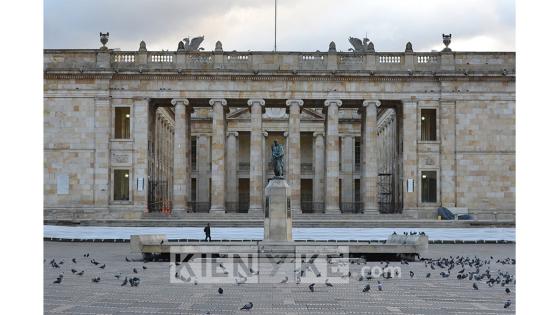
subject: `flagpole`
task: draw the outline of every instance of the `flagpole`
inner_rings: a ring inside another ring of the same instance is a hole
[[[276,39],[277,31],[277,0],[275,0],[274,18],[274,49],[275,53],[277,49],[277,43]]]

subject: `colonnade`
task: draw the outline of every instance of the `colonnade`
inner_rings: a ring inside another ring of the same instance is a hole
[[[211,145],[211,187],[210,212],[218,213],[226,211],[226,205],[236,203],[238,199],[237,175],[236,168],[238,162],[237,151],[238,132],[228,130],[226,118],[227,106],[227,99],[211,99],[208,104],[213,107]],[[323,132],[314,132],[314,153],[313,203],[324,203],[324,213],[340,213],[340,195],[346,196],[345,190],[339,195],[340,160],[339,108],[343,105],[343,101],[338,99],[328,99],[324,101],[325,127]],[[170,101],[175,109],[173,200],[173,212],[189,211],[191,167],[190,154],[191,107],[188,100],[183,98]],[[361,157],[360,202],[363,212],[377,211],[377,109],[382,103],[378,100],[365,100],[361,105]],[[247,103],[251,114],[249,186],[249,212],[262,212],[264,200],[263,190],[266,183],[265,138],[267,134],[262,127],[262,116],[266,102],[262,99],[249,99]],[[298,99],[287,99],[286,104],[289,115],[285,154],[285,176],[291,188],[291,205],[294,212],[301,212],[301,161],[300,118],[304,100]],[[342,151],[353,145],[354,137],[343,138]]]

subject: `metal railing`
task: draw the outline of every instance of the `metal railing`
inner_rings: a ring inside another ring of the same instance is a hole
[[[324,213],[324,203],[322,202],[316,202],[302,201],[301,203],[301,207],[302,213]]]
[[[363,213],[363,207],[361,202],[342,202],[341,201],[340,206],[341,213]]]
[[[226,213],[248,213],[249,206],[249,202],[247,201],[241,201],[239,202],[226,202],[225,207],[226,205]]]
[[[188,203],[193,212],[202,213],[207,213],[209,212],[211,203],[209,202],[190,202]]]

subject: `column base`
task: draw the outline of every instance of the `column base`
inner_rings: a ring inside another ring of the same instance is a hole
[[[175,216],[180,217],[182,218],[187,217],[187,212],[188,212],[186,208],[176,208],[172,209],[172,215]]]
[[[364,214],[373,214],[377,215],[380,214],[379,209],[373,208],[364,208],[363,211]]]
[[[251,207],[248,209],[248,213],[261,213],[263,212],[263,208],[261,207]]]
[[[341,212],[341,211],[339,207],[333,207],[331,208],[325,208],[325,214],[340,214]]]
[[[210,213],[225,213],[225,207],[223,206],[211,206],[211,208],[209,210]]]

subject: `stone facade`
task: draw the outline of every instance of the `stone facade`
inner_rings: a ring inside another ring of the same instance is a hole
[[[264,188],[272,174],[269,147],[275,139],[284,145],[286,178],[291,187],[291,207],[293,214],[310,213],[373,215],[392,213],[401,218],[435,218],[437,206],[464,207],[478,219],[513,219],[515,212],[515,54],[507,52],[382,53],[298,52],[128,52],[108,50],[44,50],[44,206],[46,219],[140,219],[154,212],[172,213],[174,217],[188,219],[190,212],[247,212],[262,216],[264,204]]]

